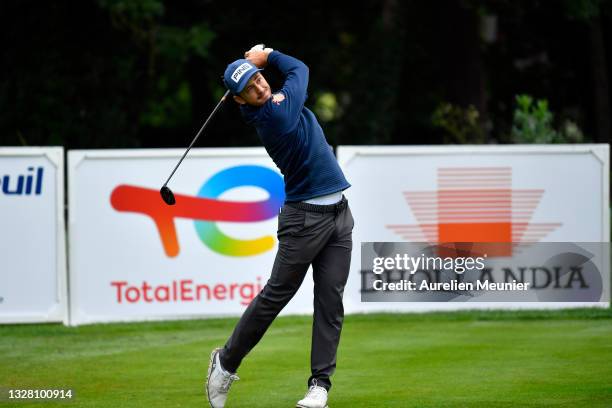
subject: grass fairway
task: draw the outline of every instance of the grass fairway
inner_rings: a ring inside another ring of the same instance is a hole
[[[338,358],[338,366],[329,402],[331,408],[358,407],[612,407],[612,310],[578,309],[564,311],[470,312],[399,315],[395,314],[351,315],[346,317]],[[0,406],[35,407],[207,407],[202,387],[210,350],[226,341],[237,319],[216,319],[195,321],[97,325],[69,328],[58,325],[0,326],[0,387],[31,388],[73,388],[76,394],[75,401],[67,403],[0,402]],[[309,372],[310,317],[278,318],[262,341],[243,363],[238,373],[242,378],[233,387],[226,407],[292,407],[304,393]]]

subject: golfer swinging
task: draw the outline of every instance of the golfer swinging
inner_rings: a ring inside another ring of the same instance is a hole
[[[253,125],[267,151],[284,176],[286,199],[278,218],[278,249],[269,280],[263,289],[247,308],[224,347],[212,351],[206,386],[207,397],[213,408],[224,407],[231,383],[238,378],[235,374],[242,360],[260,340],[274,319],[299,289],[309,266],[313,265],[314,293],[314,315],[311,352],[311,375],[307,381],[308,390],[304,398],[296,403],[298,408],[327,408],[327,393],[331,386],[330,377],[335,370],[337,349],[344,317],[342,298],[349,271],[354,221],[342,191],[350,187],[341,170],[314,114],[303,105],[307,97],[308,69],[301,61],[268,48],[253,47],[244,57],[228,65],[224,75],[224,82],[241,108],[242,115],[247,123]],[[284,83],[279,92],[273,94],[266,80],[259,72],[268,65],[276,67],[284,75]]]

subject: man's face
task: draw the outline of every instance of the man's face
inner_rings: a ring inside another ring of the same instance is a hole
[[[246,86],[240,94],[239,96],[234,96],[234,99],[241,104],[248,104],[254,106],[262,106],[271,96],[271,90],[269,85],[261,73],[257,71],[249,80]]]

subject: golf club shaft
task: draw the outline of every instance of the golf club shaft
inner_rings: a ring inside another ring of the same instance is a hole
[[[228,89],[226,92],[218,103],[205,122],[185,152],[164,184],[163,187],[166,187],[168,183],[184,159],[192,147],[196,142],[201,134],[204,130],[212,118],[221,106],[230,92]]]

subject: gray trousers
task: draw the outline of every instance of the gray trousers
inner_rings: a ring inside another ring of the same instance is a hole
[[[308,381],[308,386],[314,383],[327,389],[331,388],[330,377],[336,368],[336,354],[343,322],[344,312],[342,300],[344,288],[348,277],[352,247],[352,232],[354,221],[345,197],[340,202],[332,205],[317,205],[302,203],[285,203],[280,212],[278,222],[278,234],[279,246],[270,277],[265,286],[255,299],[251,302],[239,321],[220,354],[221,365],[228,371],[236,372],[242,360],[260,340],[272,322],[301,286],[309,266],[312,264],[314,285],[314,310],[312,332],[311,361],[311,375]]]

